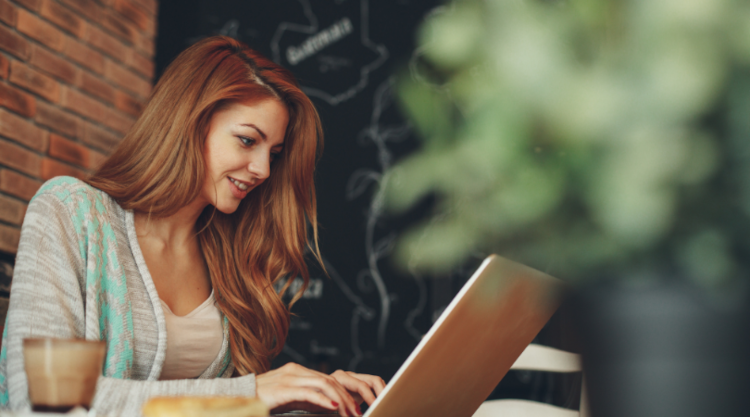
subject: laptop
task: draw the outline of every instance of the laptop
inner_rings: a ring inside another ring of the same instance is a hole
[[[470,417],[490,394],[524,350],[548,321],[559,305],[563,286],[561,281],[546,274],[496,255],[491,255],[485,260],[452,301],[366,412],[363,417],[411,417],[418,416],[441,417]]]

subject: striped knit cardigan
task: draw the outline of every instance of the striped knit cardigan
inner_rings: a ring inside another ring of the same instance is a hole
[[[199,378],[191,380],[158,381],[167,347],[165,320],[157,292],[147,268],[136,237],[132,211],[123,210],[109,195],[74,178],[57,177],[44,184],[29,204],[22,229],[13,278],[9,306],[0,354],[0,407],[21,411],[30,409],[27,384],[23,361],[22,339],[28,337],[78,338],[107,341],[107,350],[103,372],[98,382],[93,408],[100,415],[123,416],[140,416],[143,402],[152,396],[175,395],[219,395],[255,396],[255,375],[229,379],[234,370],[229,353],[228,322],[224,317],[224,337],[220,353]]]

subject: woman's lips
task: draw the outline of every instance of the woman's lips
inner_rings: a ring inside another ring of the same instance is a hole
[[[243,199],[247,195],[251,188],[247,183],[234,179],[230,177],[227,177],[230,184],[230,189],[234,197],[239,199]],[[235,182],[236,181],[247,186],[247,189],[245,190],[240,189]]]

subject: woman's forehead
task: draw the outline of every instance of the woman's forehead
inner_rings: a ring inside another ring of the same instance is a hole
[[[248,128],[256,130],[265,139],[283,142],[289,117],[286,107],[277,98],[266,98],[264,99],[230,103],[225,106],[216,113],[213,118],[212,123],[225,123],[237,128]]]

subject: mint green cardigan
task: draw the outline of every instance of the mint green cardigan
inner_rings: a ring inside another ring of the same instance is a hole
[[[27,382],[23,364],[22,339],[28,337],[78,338],[107,341],[107,350],[103,372],[98,383],[93,408],[99,414],[115,416],[140,416],[142,404],[150,397],[169,395],[220,395],[255,396],[255,375],[230,378],[234,370],[229,351],[228,322],[224,319],[224,338],[220,352],[213,362],[196,380],[159,381],[167,345],[165,321],[159,298],[136,237],[132,211],[125,211],[107,194],[71,177],[57,177],[45,183],[29,204],[22,228],[12,283],[9,306],[0,354],[0,404],[3,408],[21,411],[30,409]]]

